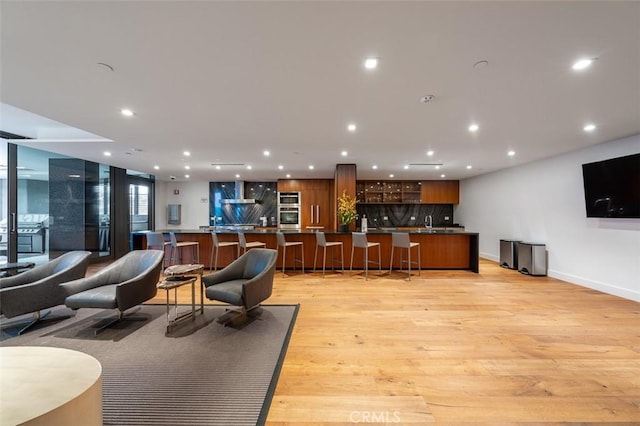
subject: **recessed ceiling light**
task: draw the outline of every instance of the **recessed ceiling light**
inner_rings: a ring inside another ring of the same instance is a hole
[[[468,130],[472,132],[476,132],[479,128],[479,126],[478,125],[474,123],[475,124],[471,124],[468,128]]]
[[[345,157],[348,155],[348,152],[346,151],[342,151],[341,154],[344,158]]]
[[[589,58],[584,58],[577,61],[572,65],[572,69],[576,71],[580,71],[584,70],[590,66],[592,64],[593,60]]]
[[[313,170],[314,168],[314,166],[312,165],[310,165],[308,166],[309,170]]]
[[[190,170],[190,166],[189,165],[185,165],[185,167],[183,167],[187,170]]]
[[[584,131],[589,132],[594,131],[596,128],[595,124],[591,123],[588,124],[583,127],[583,129]]]
[[[283,165],[279,165],[278,168],[279,170],[283,170],[284,166],[283,168]]]
[[[216,165],[215,167],[218,171],[219,169],[220,171],[221,167],[220,165]]]
[[[135,113],[131,110],[126,108],[122,109],[121,110],[121,114],[124,116],[128,117],[132,117],[134,114]]]
[[[515,155],[515,151],[511,150],[507,152],[508,156],[513,156]]]
[[[435,168],[436,170],[440,169],[441,166],[440,165],[436,165]]]
[[[390,174],[389,176],[390,178],[394,178],[394,174]]]
[[[349,123],[347,127],[348,131],[353,132],[355,132],[357,128],[356,124],[352,123]]]
[[[429,156],[433,156],[434,155],[434,151],[432,150],[428,150],[426,154]]]
[[[235,176],[236,178],[240,178],[240,174],[236,174]]]
[[[270,156],[270,151],[266,150],[263,152],[264,157],[265,156]]]
[[[190,178],[190,175],[188,174],[183,175],[186,177],[184,178]]]
[[[468,169],[472,169],[472,166],[471,165],[467,165],[466,168]]]
[[[440,176],[441,178],[445,178],[447,176],[445,174],[441,174]]]
[[[290,178],[292,176],[290,174],[286,174],[286,178]]]
[[[111,152],[107,151],[106,151],[102,154],[105,156],[111,156]]]
[[[183,154],[185,156],[189,156],[192,154],[188,151],[184,151]]]
[[[159,170],[161,168],[157,165],[153,165],[155,166],[153,167],[155,170]]]
[[[406,170],[409,169],[409,165],[404,165],[404,169]]]
[[[247,170],[251,170],[252,168],[252,166],[251,165],[247,165],[246,168]]]
[[[379,60],[377,59],[379,58],[372,57],[368,57],[370,58],[366,58],[364,62],[364,67],[367,69],[373,69],[377,68]]]
[[[377,165],[373,165],[372,168],[373,170],[374,168],[374,170],[378,168],[378,166]]]

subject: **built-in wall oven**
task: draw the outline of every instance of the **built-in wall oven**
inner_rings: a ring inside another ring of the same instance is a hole
[[[300,192],[278,192],[278,215],[277,217],[278,227],[282,229],[301,229],[301,197]]]

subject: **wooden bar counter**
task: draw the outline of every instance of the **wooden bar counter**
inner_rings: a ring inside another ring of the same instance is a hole
[[[421,261],[423,269],[445,269],[479,271],[479,233],[467,232],[458,228],[439,229],[429,232],[423,229],[414,229],[405,230],[401,229],[392,232],[408,232],[412,242],[418,242],[421,246]],[[178,241],[199,241],[201,259],[198,261],[208,267],[212,247],[212,238],[209,230],[172,230],[176,235]],[[300,241],[304,243],[304,268],[312,270],[316,243],[315,231],[299,231],[285,230],[284,233],[287,241]],[[381,243],[382,268],[388,270],[390,266],[391,242],[391,230],[376,229],[367,232],[368,241]],[[247,242],[260,241],[266,243],[267,248],[277,249],[276,228],[258,228],[244,231]],[[351,233],[324,231],[327,241],[343,241],[345,269],[349,267],[351,251]],[[145,231],[131,234],[131,245],[133,249],[144,249],[146,245]],[[218,259],[218,268],[228,265],[235,258],[234,250],[221,250]],[[237,231],[218,228],[217,233],[220,242],[227,241],[238,241]],[[355,250],[353,264],[354,269],[363,269],[363,249]],[[400,269],[400,250],[396,249],[394,252],[393,269]],[[291,250],[288,250],[285,268],[293,269],[294,264]],[[322,250],[318,250],[318,264],[321,265]],[[196,260],[184,258],[182,263],[192,263]],[[158,230],[165,233],[165,240],[169,239],[168,230]],[[375,249],[371,253],[370,258],[378,258]],[[278,259],[278,268],[282,267],[281,253]],[[327,249],[327,257],[329,262],[331,249]],[[411,255],[416,256],[415,248]],[[335,255],[339,257],[339,251]]]

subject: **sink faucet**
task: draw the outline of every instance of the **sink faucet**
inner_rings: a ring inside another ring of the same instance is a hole
[[[427,215],[425,219],[425,224],[427,229],[432,229],[432,217],[431,215]]]

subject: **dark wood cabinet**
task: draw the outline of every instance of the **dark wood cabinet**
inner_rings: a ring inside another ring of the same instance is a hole
[[[290,180],[278,180],[278,191],[300,191],[301,195],[301,225],[302,229],[317,228],[322,228],[326,230],[332,229],[333,216],[335,211],[335,204],[333,194],[333,180],[329,179],[290,179]]]
[[[459,204],[459,181],[455,180],[427,180],[422,181],[421,192],[422,203],[435,204]]]

